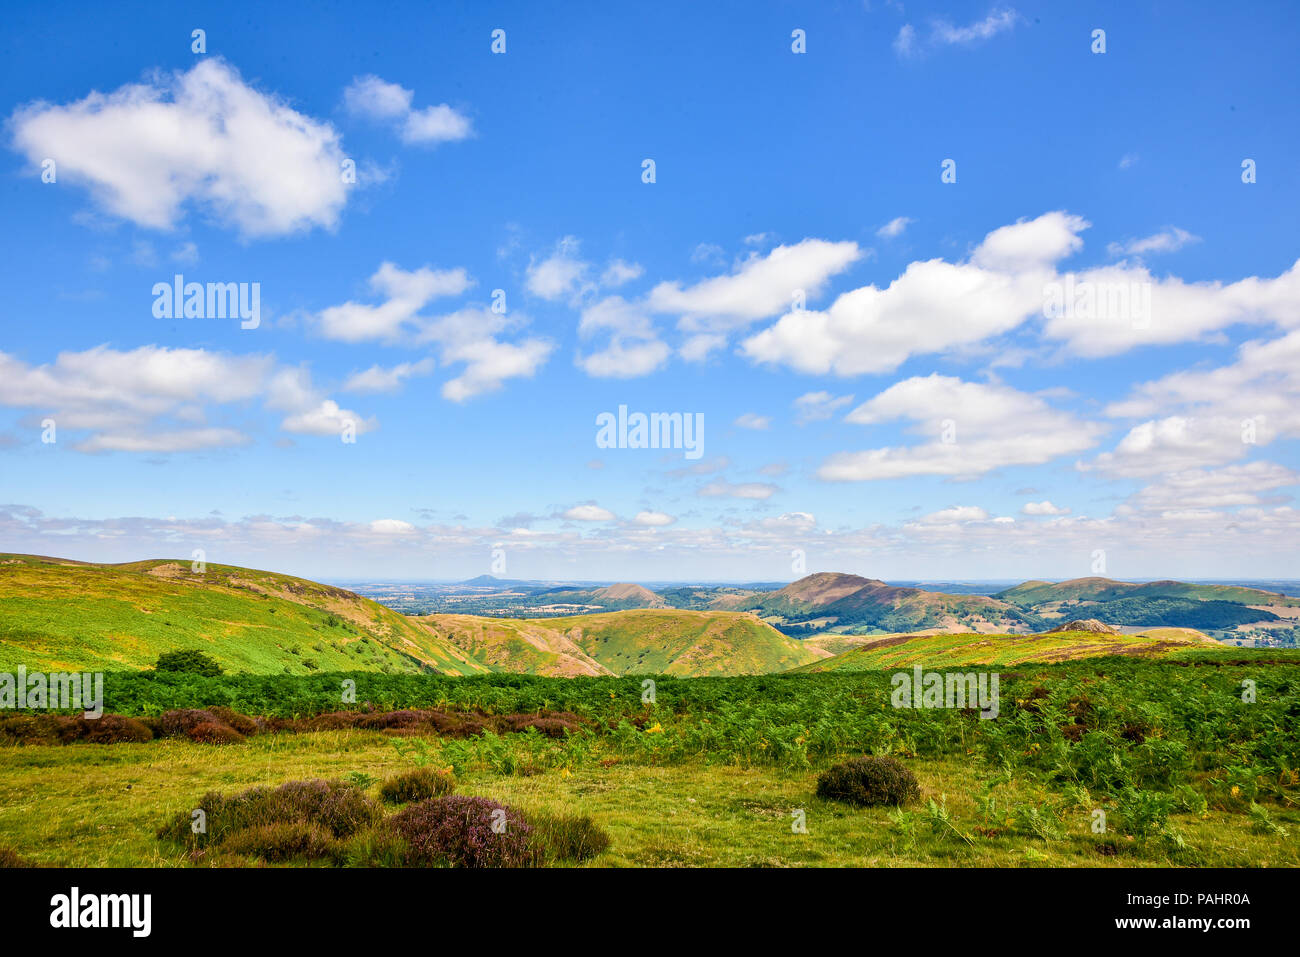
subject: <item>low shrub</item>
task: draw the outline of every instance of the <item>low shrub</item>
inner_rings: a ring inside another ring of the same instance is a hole
[[[0,869],[25,868],[34,867],[33,863],[23,858],[10,848],[0,847]]]
[[[238,832],[280,824],[302,824],[319,826],[336,838],[345,838],[380,822],[381,814],[378,804],[358,789],[342,782],[315,779],[288,782],[276,788],[255,788],[233,795],[210,792],[204,795],[195,807],[204,811],[206,827],[204,833],[194,834],[191,828],[192,814],[189,810],[179,814],[159,830],[158,837],[200,846],[219,845]]]
[[[380,789],[380,796],[386,802],[392,804],[407,804],[450,794],[454,789],[454,780],[450,774],[427,767],[420,767],[385,780]]]
[[[550,860],[569,862],[582,862],[592,859],[608,849],[610,842],[609,836],[589,816],[557,816],[534,814],[527,817],[534,830],[533,841]]]
[[[223,722],[217,721],[201,722],[187,731],[189,739],[198,743],[211,744],[233,744],[243,742],[245,737]]]
[[[223,674],[223,669],[215,660],[205,653],[195,650],[181,650],[162,654],[156,661],[155,670],[162,672],[176,672],[189,673],[207,677],[217,677]]]
[[[408,845],[407,864],[472,868],[518,867],[536,866],[541,861],[541,850],[531,842],[533,829],[517,811],[485,798],[455,795],[426,800],[409,806],[392,817],[392,826]]]
[[[277,863],[298,859],[336,858],[341,856],[341,844],[329,830],[316,824],[299,821],[289,821],[250,827],[231,834],[220,844],[222,852],[258,857],[268,862]]]
[[[883,805],[902,806],[920,799],[920,788],[914,774],[895,759],[887,757],[864,756],[833,766],[822,774],[817,781],[817,796],[829,800],[834,800],[860,806],[878,806]]]
[[[216,706],[210,708],[211,713],[242,736],[249,737],[257,734],[261,729],[257,720],[247,715],[242,714],[224,706]]]
[[[140,743],[153,740],[154,733],[139,720],[118,715],[106,714],[93,720],[83,716],[69,717],[60,715],[58,733],[60,741],[64,743],[79,741],[102,744],[123,743]]]

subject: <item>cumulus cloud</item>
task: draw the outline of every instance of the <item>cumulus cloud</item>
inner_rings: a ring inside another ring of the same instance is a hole
[[[1300,438],[1300,329],[1275,339],[1246,341],[1238,349],[1235,361],[1216,368],[1184,370],[1133,387],[1129,396],[1106,407],[1106,413],[1117,418],[1140,419],[1113,450],[1080,467],[1122,477],[1148,475],[1224,464],[1246,457],[1253,448],[1266,446],[1280,438]]]
[[[845,270],[863,255],[856,242],[833,242],[817,239],[806,239],[792,246],[779,245],[763,256],[752,254],[733,274],[710,278],[688,286],[676,281],[659,283],[650,292],[646,303],[653,312],[679,314],[681,328],[690,332],[705,331],[719,332],[746,325],[756,320],[769,317],[789,308],[797,291],[802,291],[810,299],[818,295],[831,277]]]
[[[1006,466],[1040,464],[1067,453],[1078,452],[1096,445],[1103,427],[1050,407],[1043,399],[1002,385],[973,383],[935,374],[901,381],[854,409],[845,421],[868,426],[902,420],[914,423],[910,431],[927,439],[916,445],[837,453],[829,457],[818,470],[818,477],[832,481],[864,481],[926,475],[973,477]]]
[[[392,124],[406,143],[434,144],[465,139],[472,135],[472,123],[468,118],[445,103],[420,109],[412,109],[413,91],[385,81],[373,74],[355,78],[344,92],[344,104],[350,112]]]
[[[939,259],[913,262],[884,289],[871,285],[840,294],[826,310],[793,310],[742,343],[742,352],[758,363],[782,364],[804,373],[848,376],[891,371],[913,356],[951,353],[985,343],[1037,318],[1045,334],[1074,355],[1090,357],[1113,355],[1142,346],[1198,340],[1238,322],[1269,323],[1292,329],[1300,323],[1300,261],[1275,279],[1246,278],[1233,283],[1184,281],[1176,277],[1157,278],[1142,264],[1126,262],[1073,272],[1058,272],[1057,263],[1082,248],[1080,233],[1090,225],[1080,217],[1057,211],[992,230],[965,261],[950,263]]]
[[[205,350],[149,346],[123,351],[101,346],[80,352],[63,352],[50,364],[33,366],[0,352],[0,405],[29,409],[54,419],[57,429],[92,433],[72,445],[80,451],[181,452],[241,445],[249,440],[236,428],[207,424],[208,408],[240,404],[260,399],[266,408],[288,416],[280,425],[285,431],[324,435],[320,424],[328,416],[353,420],[360,434],[376,424],[336,405],[314,387],[306,367],[277,367],[273,357],[262,355],[239,356]]]
[[[569,520],[587,522],[609,521],[615,518],[614,514],[610,511],[594,504],[585,504],[572,507],[562,513],[562,517]]]
[[[1235,508],[1276,503],[1280,499],[1264,494],[1300,484],[1300,472],[1264,460],[1214,469],[1191,469],[1165,475],[1159,481],[1140,490],[1130,501],[1133,506],[1146,511],[1167,512],[1182,512],[1187,510]]]
[[[408,272],[390,262],[383,262],[369,280],[369,287],[384,300],[376,306],[351,301],[324,309],[318,315],[319,330],[326,338],[353,343],[371,340],[394,342],[422,327],[420,311],[435,298],[459,295],[471,287],[472,281],[465,269],[436,270],[427,266]]]
[[[369,530],[381,535],[407,535],[415,532],[415,526],[405,521],[394,519],[378,519],[369,523]]]
[[[340,172],[344,157],[338,134],[330,125],[293,110],[274,95],[263,93],[245,84],[235,69],[218,59],[205,59],[186,72],[155,74],[145,82],[126,85],[109,94],[95,92],[64,106],[39,101],[18,109],[10,119],[15,147],[36,167],[47,157],[56,160],[60,181],[85,185],[98,205],[111,214],[153,229],[172,230],[188,205],[252,238],[282,235],[318,227],[333,228],[348,197]]]
[[[502,341],[498,336],[527,322],[526,317],[517,312],[505,316],[486,308],[468,307],[440,316],[426,316],[423,310],[433,299],[462,293],[473,284],[464,269],[436,270],[426,267],[410,272],[385,261],[370,279],[370,285],[384,300],[374,306],[352,301],[323,310],[315,316],[318,328],[325,337],[347,342],[378,340],[389,344],[438,345],[443,366],[465,363],[462,372],[442,385],[443,397],[459,402],[499,388],[508,378],[532,377],[553,351],[554,343],[535,337],[515,342]]]
[[[977,506],[952,506],[923,516],[919,521],[924,524],[937,525],[959,524],[969,522],[987,521],[990,517],[986,510]]]
[[[640,264],[627,262],[621,259],[616,259],[609,264],[601,276],[601,284],[606,287],[617,287],[640,277],[645,270]]]
[[[435,368],[435,362],[431,357],[415,362],[401,363],[387,368],[375,365],[363,371],[354,373],[346,379],[341,391],[350,392],[396,392],[408,378],[428,375]]]
[[[1033,516],[1057,516],[1070,514],[1071,508],[1055,506],[1049,499],[1039,502],[1028,502],[1022,508],[1022,514]]]
[[[645,510],[638,513],[633,520],[636,525],[648,527],[665,527],[672,524],[677,521],[675,517],[666,513],[649,510]]]
[[[558,242],[553,252],[541,259],[533,258],[527,268],[525,286],[530,293],[548,301],[554,301],[573,296],[582,289],[584,279],[591,267],[590,263],[578,257],[580,243],[575,237],[567,236]]]
[[[585,340],[606,333],[609,339],[603,349],[577,358],[578,365],[591,376],[603,378],[627,378],[645,375],[661,367],[671,355],[671,349],[659,339],[651,318],[642,307],[615,295],[597,302],[583,309],[579,324],[579,336]]]

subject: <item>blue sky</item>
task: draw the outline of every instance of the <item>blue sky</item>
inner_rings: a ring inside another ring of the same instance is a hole
[[[0,102],[7,121],[0,184],[10,307],[0,344],[0,548],[98,560],[191,555],[329,578],[461,578],[489,571],[497,548],[511,577],[772,580],[829,568],[888,578],[1289,576],[1297,566],[1300,411],[1300,257],[1296,37],[1300,13],[1292,4],[1257,4],[1247,13],[1215,4],[870,4],[386,5],[383,17],[354,6],[122,5],[111,16],[95,5],[11,7]],[[260,325],[244,330],[237,318],[156,318],[153,289],[179,272],[189,281],[259,284]],[[618,409],[703,415],[703,451],[598,448],[595,417]],[[1045,303],[1081,290],[1132,297],[1104,311],[1075,298],[1060,316]]]

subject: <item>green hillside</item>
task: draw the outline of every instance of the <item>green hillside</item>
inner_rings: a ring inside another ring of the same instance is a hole
[[[933,668],[981,665],[1008,666],[1026,663],[1047,663],[1111,655],[1162,657],[1185,651],[1204,649],[1231,651],[1196,631],[1173,628],[1162,628],[1135,635],[1072,631],[1032,635],[978,635],[970,634],[900,635],[872,641],[829,658],[794,669],[800,672],[851,672],[901,668],[919,664]]]
[[[1109,602],[1126,599],[1173,599],[1204,602],[1214,601],[1248,605],[1300,606],[1300,599],[1242,586],[1196,584],[1171,581],[1161,581],[1138,584],[1094,577],[1069,580],[1057,583],[1042,581],[1029,581],[999,593],[993,597],[1026,608],[1067,601],[1092,602]]]
[[[681,676],[741,675],[780,672],[818,659],[822,653],[785,636],[753,616],[743,613],[647,609],[547,619],[491,619],[452,615],[435,615],[417,619],[436,635],[454,643],[495,670],[550,675],[666,674]]]
[[[460,650],[390,609],[345,590],[271,572],[209,564],[203,574],[192,573],[190,562],[159,560],[104,566],[34,556],[0,554],[0,670],[12,671],[20,664],[34,670],[145,668],[151,666],[163,651],[200,649],[234,672],[307,674],[313,671],[363,670],[409,672],[431,669],[450,674],[469,674],[488,670]]]

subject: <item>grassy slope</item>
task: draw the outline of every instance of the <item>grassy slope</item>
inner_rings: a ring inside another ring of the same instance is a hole
[[[783,671],[818,659],[823,654],[785,636],[753,616],[741,613],[676,610],[632,610],[552,619],[489,619],[452,615],[434,615],[417,619],[435,634],[446,637],[495,670],[565,676],[577,674],[666,674],[682,676],[740,675]]]
[[[0,555],[0,669],[11,671],[19,665],[41,670],[140,668],[150,666],[163,651],[197,648],[206,652],[228,669],[262,673],[310,673],[309,661],[322,670],[371,670],[416,671],[427,665],[445,673],[466,674],[488,670],[453,645],[438,639],[400,614],[345,590],[275,573],[211,564],[203,575],[191,573],[189,562],[150,561],[118,565],[96,565],[29,556]]]
[[[1108,867],[1169,866],[1170,860],[1156,849],[1134,848],[1119,856],[1099,856],[1088,809],[1077,809],[1068,818],[1064,838],[1050,842],[1019,833],[977,838],[975,847],[922,826],[910,840],[901,835],[889,808],[853,809],[814,797],[816,771],[692,763],[661,767],[619,762],[518,777],[478,768],[460,777],[459,793],[483,795],[529,811],[590,816],[611,835],[611,848],[590,866],[960,866],[967,867],[1068,866]],[[236,748],[217,748],[180,741],[143,745],[2,748],[0,757],[0,843],[44,865],[159,867],[188,865],[181,851],[154,838],[154,830],[172,815],[188,809],[208,789],[229,792],[311,777],[339,778],[358,771],[381,779],[410,769],[381,734],[355,731],[255,738]],[[1290,830],[1287,838],[1253,833],[1240,815],[1213,810],[1203,815],[1180,815],[1176,820],[1207,866],[1300,867],[1300,812],[1280,808],[1273,816]],[[984,822],[975,800],[991,782],[992,772],[966,757],[909,761],[927,797],[943,800],[958,830],[971,835]],[[1017,778],[996,788],[1000,804],[1045,802],[1052,792]],[[791,809],[805,810],[808,834],[792,833]]]
[[[985,635],[957,634],[898,636],[865,643],[829,658],[795,669],[801,672],[856,671],[887,669],[919,664],[934,667],[969,665],[1013,665],[1025,662],[1049,662],[1110,655],[1163,656],[1183,650],[1221,648],[1198,632],[1189,629],[1161,628],[1135,635],[1064,632],[1036,635]]]

